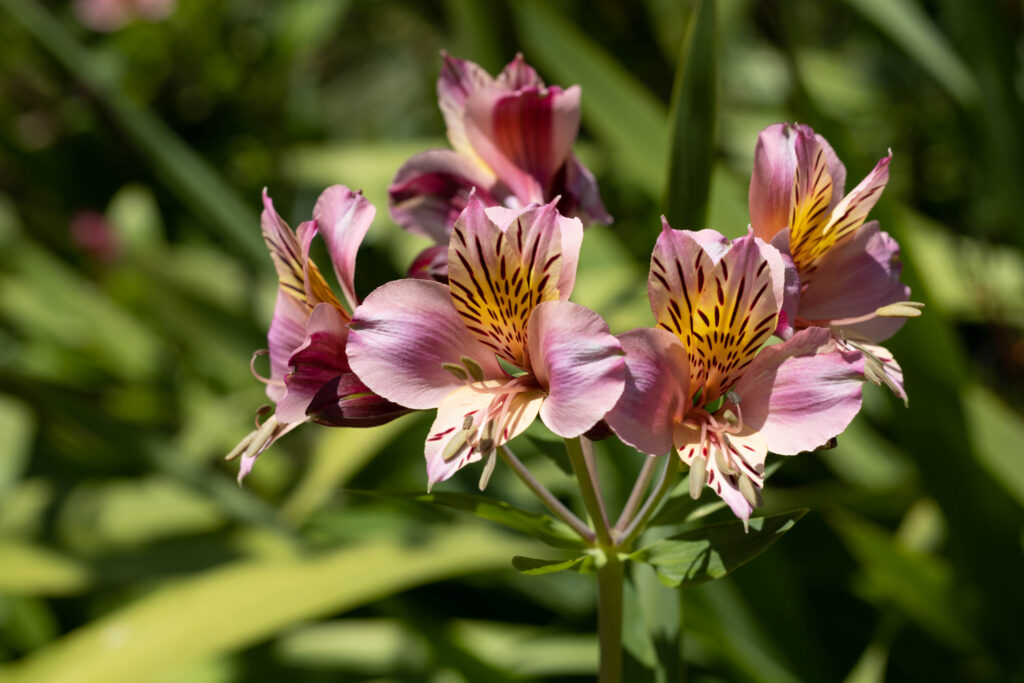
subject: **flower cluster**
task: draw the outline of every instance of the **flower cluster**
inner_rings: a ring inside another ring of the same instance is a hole
[[[586,222],[610,222],[592,175],[571,152],[580,124],[580,89],[545,85],[519,55],[495,79],[472,63],[445,56],[437,90],[452,149],[419,153],[400,168],[389,190],[389,209],[395,222],[438,243],[415,260],[408,278],[385,283],[360,302],[352,286],[356,251],[374,217],[374,208],[360,195],[338,185],[324,191],[310,220],[291,231],[264,196],[263,233],[281,283],[269,335],[270,377],[264,381],[276,411],[239,446],[243,477],[257,455],[282,434],[307,420],[334,426],[372,426],[413,410],[437,410],[424,445],[428,487],[483,459],[483,489],[500,450],[538,418],[556,435],[573,440],[605,424],[619,439],[653,458],[669,454],[688,466],[691,496],[709,486],[744,523],[762,500],[766,454],[793,455],[825,446],[844,430],[859,410],[864,379],[885,385],[906,400],[901,368],[881,343],[919,310],[900,278],[899,247],[874,221],[864,222],[887,182],[891,152],[850,194],[843,195],[846,171],[827,142],[805,125],[777,124],[762,131],[755,148],[748,235],[731,241],[713,230],[674,230],[665,219],[653,251],[647,285],[654,325],[613,336],[599,314],[571,301]],[[308,254],[315,235],[324,237],[347,307],[336,298]]]

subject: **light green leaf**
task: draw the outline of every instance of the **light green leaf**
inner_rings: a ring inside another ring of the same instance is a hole
[[[277,560],[240,562],[158,588],[154,592],[100,618],[28,656],[24,661],[4,671],[6,683],[107,683],[111,681],[137,681],[171,673],[262,641],[291,624],[348,610],[393,593],[436,580],[506,566],[508,555],[529,550],[530,544],[478,528],[449,528],[406,545],[391,541],[370,542],[318,556]]]
[[[715,0],[701,0],[691,19],[689,28],[679,56],[669,118],[671,139],[667,178],[662,205],[669,221],[676,229],[699,229],[705,226],[715,147],[717,57],[717,34],[715,12]]]
[[[483,519],[498,523],[534,537],[551,546],[564,549],[578,549],[586,547],[586,543],[567,526],[561,522],[546,515],[527,512],[504,502],[478,495],[448,492],[440,492],[428,494],[405,492],[350,491],[354,493],[378,497],[393,497],[406,499],[429,505],[438,506],[469,512]]]
[[[90,572],[84,565],[66,556],[40,546],[10,541],[0,541],[0,594],[6,593],[20,595],[69,595],[78,593],[86,587],[92,579]]]
[[[981,384],[973,383],[963,389],[961,402],[964,407],[969,436],[973,445],[974,454],[996,482],[1002,486],[1024,507],[1024,459],[1020,455],[1024,437],[1024,419],[995,394]]]
[[[652,565],[663,583],[669,586],[692,586],[722,577],[754,558],[773,544],[784,533],[790,529],[808,510],[804,509],[762,518],[749,519],[749,532],[744,530],[743,523],[739,520],[711,525],[678,534],[656,542],[631,554],[630,559]]]
[[[374,618],[370,619],[340,619],[304,627],[281,638],[274,648],[277,657],[287,665],[305,668],[342,668],[346,670],[374,674],[396,671],[425,670],[429,662],[429,653],[424,641],[402,623],[391,619]]]
[[[977,101],[980,96],[980,89],[974,75],[963,62],[936,25],[929,18],[916,0],[846,0],[848,4],[862,14],[910,56],[962,105],[967,106]]]
[[[19,481],[27,465],[36,428],[36,421],[28,406],[21,401],[5,395],[0,395],[0,448],[0,500]]]
[[[570,570],[585,573],[590,573],[594,571],[594,558],[590,553],[566,560],[548,560],[519,556],[513,557],[512,562],[514,568],[521,573],[528,575],[540,575]]]
[[[583,121],[612,152],[621,167],[620,179],[633,182],[655,200],[663,185],[663,174],[666,164],[667,117],[664,105],[608,52],[549,4],[535,0],[509,3],[516,21],[518,36],[525,49],[527,60],[539,66],[558,84],[564,87],[579,83],[583,91],[582,108]]]

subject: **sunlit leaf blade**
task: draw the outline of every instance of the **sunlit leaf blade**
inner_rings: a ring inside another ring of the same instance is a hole
[[[982,384],[974,383],[966,387],[962,395],[966,421],[974,452],[979,461],[989,472],[994,480],[1000,484],[1024,507],[1024,460],[1019,453],[1024,441],[1024,419]]]
[[[916,0],[846,0],[848,4],[861,13],[881,31],[886,34],[926,71],[962,105],[971,105],[980,97],[980,89],[974,76],[953,49],[946,38],[924,12]]]
[[[95,94],[126,135],[173,191],[198,214],[207,218],[210,224],[255,262],[263,263],[265,252],[259,238],[258,217],[249,204],[243,202],[218,173],[160,119],[125,96],[92,54],[58,21],[40,3],[21,0],[0,0],[0,7],[36,38],[39,43],[66,69]]]
[[[0,541],[0,594],[29,595],[68,595],[78,593],[89,585],[93,578],[88,568],[72,558],[43,547],[10,541]]]
[[[773,544],[784,533],[790,529],[808,510],[803,509],[767,517],[750,519],[749,532],[744,531],[743,523],[738,520],[706,526],[663,539],[633,553],[630,558],[653,566],[662,582],[669,586],[693,586],[722,577],[754,558]]]
[[[36,428],[35,419],[28,406],[19,400],[0,394],[0,457],[0,498],[17,483],[21,477],[28,462],[33,438]]]
[[[715,147],[717,56],[717,36],[714,0],[702,0],[694,13],[679,58],[674,85],[670,117],[670,136],[668,172],[662,205],[669,222],[677,229],[699,229],[705,226]]]
[[[666,114],[664,105],[600,45],[584,33],[548,3],[527,0],[510,4],[517,26],[518,36],[524,47],[528,61],[539,66],[552,82],[565,86],[580,84],[583,92],[582,109],[583,121],[609,148],[622,168],[622,180],[632,179],[639,188],[647,191],[655,199],[663,183],[663,171],[665,167]]]
[[[623,615],[623,646],[625,650],[624,679],[634,683],[669,683],[683,679],[683,656],[681,634],[684,616],[681,609],[682,593],[673,588],[667,587],[660,582],[653,568],[642,563],[629,564],[629,577],[624,594]]]
[[[451,527],[408,546],[389,541],[365,543],[316,557],[238,563],[160,588],[33,653],[18,665],[5,670],[5,683],[106,683],[110,681],[139,681],[170,674],[218,655],[254,644],[294,623],[353,608],[392,593],[444,578],[505,567],[509,555],[528,550],[530,544],[480,529]]]
[[[528,575],[540,575],[570,570],[580,572],[592,572],[594,568],[594,558],[589,553],[566,560],[547,560],[522,556],[515,556],[512,560],[513,567],[521,573]]]
[[[504,502],[478,495],[448,492],[422,493],[398,492],[352,491],[354,493],[378,497],[391,497],[405,499],[428,505],[454,509],[471,513],[483,519],[501,524],[507,527],[532,536],[553,547],[568,549],[579,549],[587,546],[568,526],[555,519],[546,515],[527,512]]]

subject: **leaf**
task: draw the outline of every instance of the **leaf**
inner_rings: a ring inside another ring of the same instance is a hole
[[[0,594],[31,595],[69,595],[78,593],[93,581],[91,574],[86,566],[71,558],[40,546],[10,541],[1,541],[0,546]]]
[[[258,561],[243,561],[158,588],[151,593],[100,618],[28,656],[17,665],[4,670],[4,683],[99,683],[148,680],[158,675],[168,675],[220,655],[256,644],[292,624],[352,609],[396,592],[444,578],[502,568],[508,555],[528,550],[523,542],[478,528],[446,529],[410,545],[387,541],[365,543],[318,556]]]
[[[548,515],[527,512],[502,501],[498,501],[479,495],[449,492],[430,493],[361,491],[350,490],[347,492],[378,497],[389,497],[406,499],[433,506],[439,506],[469,512],[483,519],[501,524],[531,536],[553,547],[565,549],[582,549],[588,545],[567,526]]]
[[[669,586],[693,586],[722,577],[754,558],[769,547],[784,533],[790,529],[808,510],[801,510],[749,520],[750,532],[745,532],[741,521],[737,520],[708,526],[684,532],[656,542],[631,554],[630,559],[652,565],[663,583]]]
[[[671,139],[667,178],[662,205],[669,221],[676,229],[697,229],[705,227],[715,148],[717,59],[717,36],[714,0],[701,0],[693,16],[679,57],[669,118]]]
[[[914,0],[846,0],[848,4],[858,11],[909,55],[962,105],[967,106],[976,102],[982,93],[973,74],[954,51],[946,38]]]
[[[968,430],[975,456],[993,478],[1024,507],[1024,460],[1020,456],[1020,448],[1024,441],[1024,419],[989,389],[978,383],[971,383],[962,391],[962,398]]]
[[[582,114],[584,123],[606,144],[622,167],[620,176],[623,181],[632,180],[652,198],[656,198],[663,185],[663,172],[665,168],[666,114],[664,105],[620,63],[597,42],[589,37],[549,4],[531,0],[509,3],[516,22],[518,36],[525,49],[528,60],[541,66],[562,87],[579,84],[583,92]]]
[[[0,499],[17,484],[27,466],[36,427],[36,420],[26,403],[5,395],[0,395],[0,469]]]
[[[593,555],[588,553],[566,560],[548,560],[519,556],[513,557],[512,562],[514,568],[522,574],[531,575],[541,575],[570,570],[585,573],[593,573],[595,562]]]

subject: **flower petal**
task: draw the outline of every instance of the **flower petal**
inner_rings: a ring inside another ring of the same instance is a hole
[[[528,87],[543,87],[544,83],[535,70],[526,62],[522,53],[517,53],[514,59],[506,65],[496,80],[497,84],[506,89],[513,91]]]
[[[273,314],[267,334],[270,365],[270,378],[266,385],[266,392],[269,398],[276,403],[283,398],[286,392],[284,378],[288,371],[288,360],[297,348],[303,344],[305,337],[305,327],[310,313],[308,308],[286,292],[285,288],[279,288]]]
[[[780,311],[778,323],[774,334],[784,340],[788,339],[793,335],[797,321],[798,310],[801,300],[801,283],[799,274],[789,252],[789,242],[790,230],[787,228],[777,233],[770,244],[777,250],[783,262],[784,268],[784,274],[782,298],[783,303]]]
[[[893,335],[905,322],[906,318],[892,317],[873,318],[864,322],[844,325],[837,322],[843,319],[863,317],[888,304],[908,300],[911,290],[899,280],[902,268],[899,258],[899,245],[889,234],[880,231],[877,221],[872,221],[838,243],[824,255],[800,299],[799,315],[813,324],[827,326],[835,321],[834,328],[854,338],[881,341]]]
[[[308,259],[308,240],[303,246],[301,239],[303,233],[309,234],[309,241],[315,233],[315,225],[310,221],[299,226],[299,235],[293,232],[277,213],[266,189],[263,189],[264,210],[261,215],[261,228],[263,237],[278,275],[280,287],[285,293],[310,311],[319,302],[338,303],[316,265]]]
[[[507,380],[490,380],[460,387],[447,395],[442,400],[426,441],[425,454],[427,464],[428,488],[437,482],[446,480],[462,467],[480,460],[483,454],[478,450],[481,422],[483,417]],[[492,440],[492,448],[499,447],[526,429],[536,417],[544,396],[539,392],[520,392],[513,395],[500,429],[496,430]],[[467,421],[471,426],[466,430]],[[473,434],[467,437],[467,431]]]
[[[478,90],[468,96],[466,103],[466,133],[475,150],[483,160],[523,203],[541,203],[549,199],[549,191],[556,173],[567,160],[578,132],[580,121],[580,89],[576,85],[566,90],[553,86],[549,88],[528,87],[512,93],[496,88]]]
[[[819,447],[843,431],[860,409],[864,362],[860,354],[842,350],[835,344],[828,329],[812,328],[796,333],[789,341],[763,348],[733,390],[740,398],[743,426],[760,432],[769,450],[784,455],[791,455]]]
[[[553,181],[549,192],[552,197],[561,196],[558,206],[559,212],[565,216],[578,216],[586,227],[594,223],[609,224],[613,223],[613,218],[606,210],[600,195],[595,177],[579,160],[574,154],[570,154],[565,164],[561,166]]]
[[[676,336],[660,328],[639,328],[617,336],[625,352],[626,375],[624,390],[618,402],[604,419],[621,440],[640,451],[652,455],[662,455],[672,450],[675,425],[680,422],[689,406],[689,366],[686,351]]]
[[[789,226],[794,179],[796,170],[796,155],[794,145],[798,130],[788,122],[769,126],[759,133],[755,148],[753,169],[749,193],[749,207],[752,227],[755,235],[768,242],[780,231]]]
[[[681,459],[691,467],[691,477],[695,476],[694,460],[699,456],[704,458],[703,468],[706,485],[716,492],[730,508],[734,514],[746,524],[755,506],[749,496],[757,500],[764,485],[764,465],[768,449],[761,435],[750,431],[735,435],[725,435],[722,441],[700,443],[701,430],[688,423],[677,430],[676,443]]]
[[[408,274],[411,278],[431,280],[447,284],[448,280],[448,245],[437,244],[427,248],[418,254],[410,266]]]
[[[374,392],[397,404],[414,409],[435,408],[450,391],[465,384],[441,363],[461,364],[463,355],[470,358],[482,369],[484,378],[502,378],[507,376],[491,352],[474,338],[452,306],[447,287],[439,283],[421,280],[405,279],[387,283],[371,293],[357,309],[349,326],[349,339],[346,349],[350,365],[362,381]]]
[[[470,332],[481,342],[510,363],[527,370],[529,361],[526,351],[526,329],[530,314],[539,302],[562,299],[562,237],[557,212],[552,205],[531,206],[519,211],[504,231],[491,219],[480,201],[472,196],[467,207],[454,226],[449,252],[449,282],[452,302]]]
[[[855,347],[865,354],[865,376],[871,381],[879,385],[884,385],[888,388],[907,405],[908,397],[905,388],[903,370],[890,351],[883,346],[856,342]]]
[[[307,420],[307,408],[318,391],[331,380],[350,370],[345,354],[345,346],[348,334],[346,320],[337,309],[329,304],[319,304],[314,309],[306,325],[304,341],[289,358],[290,371],[285,377],[286,395],[278,402],[275,414],[279,422],[287,423]]]
[[[495,81],[483,68],[471,61],[457,59],[442,51],[442,67],[437,84],[437,91],[439,106],[447,127],[447,136],[451,145],[458,153],[475,162],[479,159],[467,137],[464,123],[467,98],[474,92],[480,89],[493,86]]]
[[[825,228],[825,232],[832,236],[832,243],[836,242],[852,232],[862,225],[869,211],[876,204],[888,182],[889,176],[888,167],[893,157],[890,149],[888,156],[880,159],[873,170],[847,195],[835,206],[830,219]]]
[[[567,438],[579,436],[591,428],[614,407],[623,391],[625,379],[624,353],[620,341],[610,334],[607,324],[598,314],[578,304],[562,301],[551,301],[537,305],[529,319],[529,351],[534,374],[539,384],[547,390],[548,396],[540,410],[542,420],[554,433]]]
[[[557,286],[560,300],[568,300],[574,288],[583,236],[583,224],[580,219],[567,217],[559,211],[557,215],[557,221],[558,229],[561,235],[561,269]],[[500,227],[501,231],[507,231],[510,226],[524,211],[498,206],[490,206],[485,209],[486,216]]]
[[[357,251],[365,236],[375,216],[376,208],[358,192],[353,192],[342,184],[329,187],[322,192],[315,205],[313,214],[319,232],[325,240],[338,282],[352,310],[359,304],[354,288],[354,272]]]
[[[390,214],[395,222],[411,233],[425,236],[440,244],[447,246],[453,224],[466,205],[470,194],[474,188],[479,199],[489,205],[501,202],[493,173],[465,156],[449,150],[430,150],[414,156],[401,166],[388,189]]]

